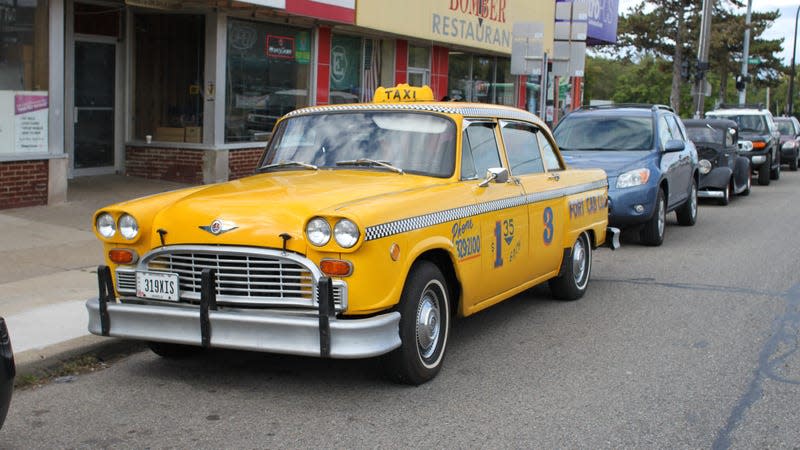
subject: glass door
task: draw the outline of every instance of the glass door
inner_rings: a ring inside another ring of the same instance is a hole
[[[116,43],[92,41],[76,40],[74,51],[74,108],[73,112],[74,136],[74,145],[73,170],[107,168],[112,172],[115,164],[115,115],[116,75]]]

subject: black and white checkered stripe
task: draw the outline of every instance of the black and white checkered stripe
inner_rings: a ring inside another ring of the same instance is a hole
[[[365,241],[374,240],[406,232],[420,229],[473,216],[534,203],[571,195],[602,188],[607,186],[606,179],[594,182],[560,189],[518,196],[476,204],[393,221],[373,226],[366,227],[365,234]]]

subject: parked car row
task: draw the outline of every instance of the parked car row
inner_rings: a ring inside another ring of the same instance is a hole
[[[706,119],[682,121],[669,107],[661,105],[633,104],[613,104],[579,109],[566,116],[555,128],[554,135],[565,159],[571,166],[582,168],[602,168],[607,172],[609,183],[609,225],[621,228],[638,227],[642,244],[660,246],[664,239],[665,214],[675,210],[679,224],[689,226],[695,223],[697,216],[697,198],[712,198],[722,205],[728,205],[733,195],[747,196],[750,192],[753,171],[757,172],[759,184],[766,185],[780,177],[781,163],[787,163],[790,170],[797,170],[800,159],[800,122],[792,117],[773,118],[769,111],[760,106],[747,105],[728,107],[724,105],[706,114]]]

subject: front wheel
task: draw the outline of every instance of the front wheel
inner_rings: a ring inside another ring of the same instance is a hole
[[[659,246],[663,243],[665,231],[666,217],[666,212],[665,197],[663,189],[659,189],[657,196],[657,199],[653,216],[644,224],[640,234],[640,240],[644,245],[653,246]]]
[[[437,266],[427,261],[419,261],[412,269],[404,287],[399,307],[401,315],[399,327],[401,346],[387,356],[387,375],[399,382],[414,385],[419,385],[433,379],[440,370],[445,353],[450,327],[450,310],[449,293],[446,280]]]
[[[729,180],[729,184],[724,188],[723,193],[723,197],[720,198],[718,202],[721,206],[725,206],[729,204],[730,203],[731,189],[731,183],[734,181],[732,180],[733,179]]]
[[[696,223],[698,206],[697,199],[697,185],[695,180],[692,180],[692,184],[689,198],[676,212],[677,220],[680,225],[685,226],[692,226]]]
[[[771,156],[768,156],[766,161],[758,168],[758,184],[763,186],[770,185],[770,174],[771,160]]]
[[[578,238],[572,248],[565,265],[563,273],[549,281],[549,285],[552,293],[555,298],[561,300],[576,300],[581,298],[586,291],[590,276],[592,261],[592,253],[591,242],[587,232],[583,232]]]
[[[777,158],[777,163],[774,169],[770,167],[770,178],[773,180],[780,180],[781,164],[780,155],[778,154],[776,158]]]

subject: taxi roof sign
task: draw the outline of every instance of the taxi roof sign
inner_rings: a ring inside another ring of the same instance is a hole
[[[431,101],[435,100],[432,89],[427,85],[420,87],[413,87],[407,84],[398,84],[397,86],[389,88],[379,87],[376,90],[373,97],[373,103],[395,103],[410,102]]]

